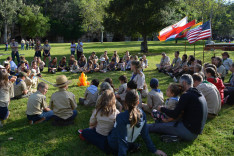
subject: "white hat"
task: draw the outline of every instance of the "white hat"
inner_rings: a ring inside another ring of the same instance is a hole
[[[101,61],[105,61],[105,58],[103,57],[99,60]]]
[[[3,64],[6,65],[4,64],[9,64],[9,61],[4,61]]]
[[[31,74],[35,74],[34,75],[36,74],[36,70],[35,69],[31,69]]]

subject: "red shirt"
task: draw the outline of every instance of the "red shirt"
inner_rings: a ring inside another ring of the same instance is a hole
[[[218,78],[216,78],[216,82],[217,81],[215,84],[215,78],[208,78],[207,81],[215,85],[219,91],[220,92],[221,100],[222,104],[224,104],[224,89],[225,87],[222,80]]]

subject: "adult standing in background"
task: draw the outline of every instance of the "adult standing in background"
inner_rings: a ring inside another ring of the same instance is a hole
[[[12,43],[11,41],[10,46],[12,50],[11,56],[12,54],[12,59],[14,62],[16,56],[18,62],[19,64],[20,60],[18,50],[18,42],[15,41],[15,39],[12,39]]]
[[[21,44],[21,50],[24,50],[25,42],[25,41],[22,37]]]
[[[71,43],[71,48],[70,46],[71,50],[71,55],[75,55],[75,53],[76,45],[74,39]]]
[[[34,39],[32,39],[32,40],[32,44],[31,45],[33,50],[35,43]]]
[[[38,40],[35,47],[35,55],[33,56],[40,57],[41,57],[41,54],[42,48],[40,40]]]
[[[78,61],[83,53],[83,44],[80,39],[79,41],[78,39],[77,48],[77,59]]]
[[[50,53],[51,47],[48,43],[48,40],[46,40],[43,46],[43,51],[44,61],[46,65],[46,59],[48,56],[49,61],[51,61],[51,58]]]
[[[29,43],[29,51],[31,49],[32,41],[30,38]]]

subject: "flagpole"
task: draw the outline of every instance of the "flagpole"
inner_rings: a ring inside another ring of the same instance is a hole
[[[195,56],[195,41],[194,43],[194,58]]]
[[[203,64],[204,62],[204,43],[205,41],[203,39]]]

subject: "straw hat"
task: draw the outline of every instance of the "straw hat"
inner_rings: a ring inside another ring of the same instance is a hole
[[[57,77],[56,80],[56,84],[54,84],[54,87],[62,87],[67,85],[71,83],[71,81],[67,79],[68,78],[64,75],[61,75]]]

